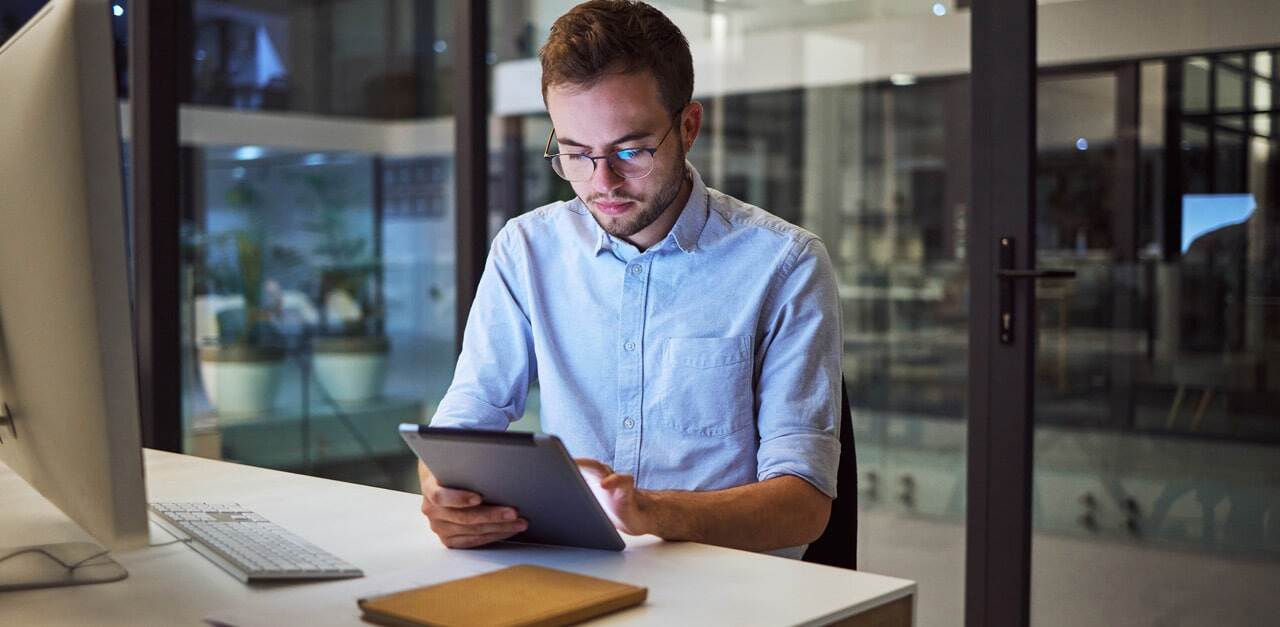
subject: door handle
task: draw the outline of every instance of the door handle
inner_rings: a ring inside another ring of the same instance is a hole
[[[1001,344],[1012,344],[1014,340],[1014,330],[1015,315],[1013,293],[1015,280],[1060,279],[1075,279],[1076,271],[1067,269],[1014,269],[1015,259],[1015,240],[1011,237],[1000,237],[999,242],[999,266],[996,275],[1000,282],[998,318],[997,323]]]

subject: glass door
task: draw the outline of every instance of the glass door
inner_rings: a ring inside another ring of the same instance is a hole
[[[1245,626],[1271,623],[1280,604],[1280,445],[1280,151],[1277,64],[1280,30],[1272,3],[1197,0],[1105,2],[1087,0],[1038,6],[1035,205],[1036,266],[1074,270],[1074,280],[1038,281],[1034,293],[1036,324],[1034,392],[1034,478],[1031,488],[1031,623],[1038,626],[1092,624]]]

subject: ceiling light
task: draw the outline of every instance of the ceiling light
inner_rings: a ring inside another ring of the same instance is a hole
[[[263,156],[264,152],[262,147],[250,145],[237,148],[234,154],[234,158],[238,160],[252,160],[260,158]]]

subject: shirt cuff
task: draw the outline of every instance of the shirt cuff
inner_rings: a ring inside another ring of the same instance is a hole
[[[464,394],[455,392],[448,394],[443,398],[429,424],[433,427],[457,428],[496,431],[504,431],[510,426],[512,408],[499,408]]]
[[[805,480],[825,495],[833,499],[837,496],[836,479],[840,450],[838,437],[824,431],[802,431],[774,435],[761,443],[757,453],[757,480],[762,481],[782,475],[793,475]]]

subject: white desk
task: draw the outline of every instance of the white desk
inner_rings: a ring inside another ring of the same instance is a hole
[[[468,551],[445,549],[427,528],[416,495],[150,450],[145,455],[149,499],[157,501],[237,501],[365,570],[365,578],[330,582],[244,585],[181,543],[114,553],[131,575],[121,582],[75,587],[0,593],[0,625],[198,625],[209,616],[237,624],[361,625],[355,598],[492,570],[515,563],[534,563],[649,587],[646,604],[600,619],[600,624],[682,624],[783,625],[827,623],[893,625],[910,625],[916,585],[908,581],[699,544],[664,542],[653,537],[628,538],[628,549],[620,553],[567,548],[508,545]],[[85,533],[0,463],[0,546],[87,540]],[[173,539],[153,525],[152,544]]]

